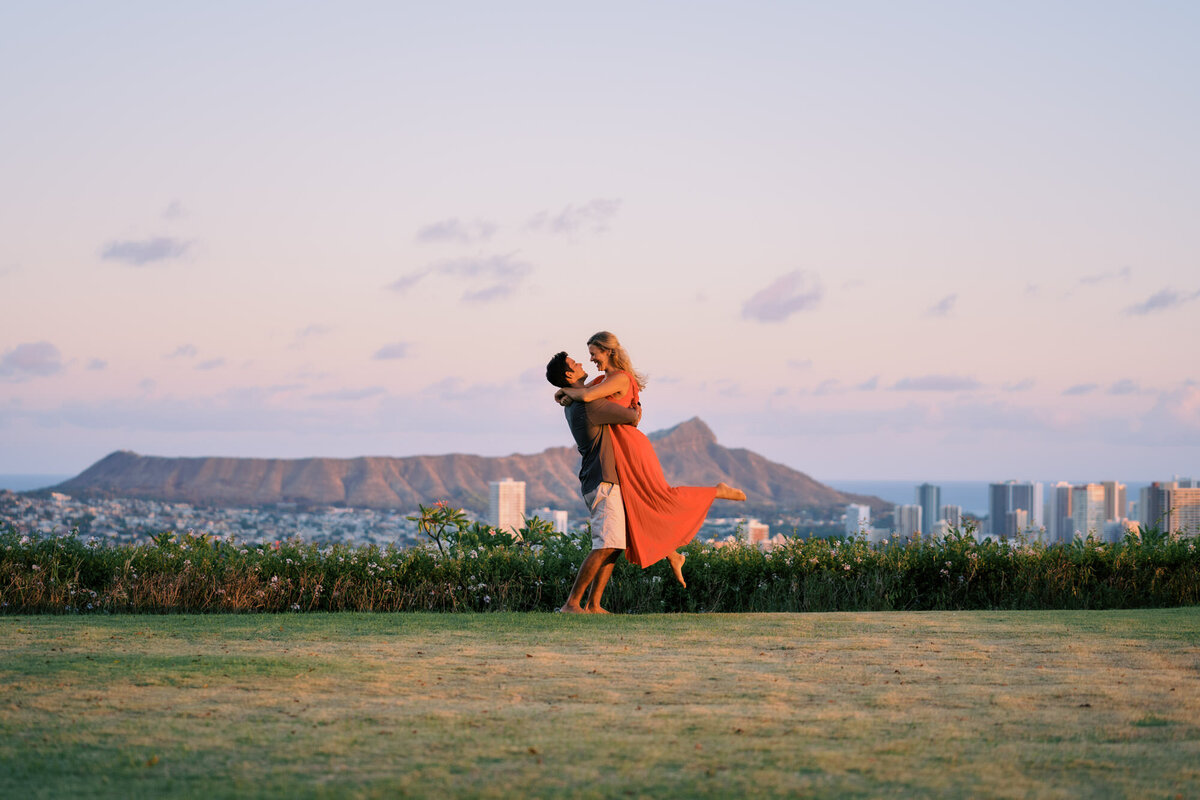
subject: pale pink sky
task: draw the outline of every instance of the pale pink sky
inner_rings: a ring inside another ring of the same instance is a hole
[[[4,4],[0,19],[0,283],[0,473],[78,471],[117,448],[158,455],[329,456],[534,452],[569,441],[541,372],[558,348],[583,359],[585,338],[601,328],[616,331],[651,381],[644,397],[649,430],[701,416],[726,446],[745,447],[821,478],[1139,480],[1200,472],[1200,377],[1191,351],[1200,331],[1200,99],[1200,7],[1193,3],[881,3],[607,4],[602,8],[515,3],[404,9],[388,2],[316,7],[291,4]]]

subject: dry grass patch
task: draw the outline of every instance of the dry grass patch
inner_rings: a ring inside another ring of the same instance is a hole
[[[735,794],[1038,796],[1197,794],[1200,779],[1200,609],[1103,612],[965,612],[660,616],[564,618],[551,614],[0,617],[0,733],[8,745],[0,755],[0,796],[342,796],[727,796]]]

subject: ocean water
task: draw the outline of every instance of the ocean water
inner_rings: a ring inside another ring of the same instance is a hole
[[[977,516],[985,516],[988,511],[988,481],[929,481],[934,485],[941,487],[941,505],[960,505],[964,512]],[[912,504],[916,502],[916,489],[919,484],[909,481],[835,480],[829,480],[827,484],[840,491],[872,495],[895,504]]]
[[[44,488],[56,485],[75,476],[71,475],[45,474],[0,474],[0,490],[25,491]]]
[[[929,481],[932,485],[941,486],[941,505],[960,505],[964,512],[980,517],[988,515],[988,481]],[[896,504],[916,504],[916,488],[920,484],[908,481],[831,480],[827,484],[841,491],[872,495]],[[1132,502],[1138,499],[1140,489],[1149,485],[1150,481],[1122,481],[1126,486],[1127,501]],[[1044,494],[1055,481],[1041,481]]]

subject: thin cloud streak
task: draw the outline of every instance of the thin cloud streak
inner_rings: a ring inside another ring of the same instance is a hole
[[[1200,297],[1200,291],[1189,293],[1182,293],[1170,288],[1166,288],[1152,295],[1144,301],[1125,308],[1125,314],[1130,315],[1144,316],[1153,313],[1169,310],[1189,303]]]
[[[900,379],[892,388],[895,391],[921,391],[944,392],[973,391],[981,387],[980,382],[972,377],[949,375],[927,375]]]
[[[317,401],[354,402],[378,396],[385,393],[384,387],[374,386],[355,390],[342,390],[309,395],[309,399]]]
[[[797,270],[781,276],[748,299],[742,307],[742,318],[762,322],[783,322],[795,313],[816,308],[823,298],[824,290],[816,276],[801,270]]]
[[[387,289],[404,294],[427,277],[434,274],[466,280],[472,286],[462,291],[461,301],[478,303],[501,299],[513,293],[534,269],[529,263],[516,259],[514,253],[484,257],[473,257],[445,260],[408,274],[387,285]]]
[[[955,292],[944,297],[932,306],[925,312],[925,316],[930,317],[946,317],[951,313],[957,300],[958,295]]]
[[[1083,276],[1079,280],[1079,284],[1085,286],[1095,286],[1115,280],[1121,280],[1126,282],[1130,279],[1132,272],[1131,267],[1125,267],[1120,270],[1115,272],[1111,271]]]
[[[472,244],[485,242],[491,239],[496,230],[496,225],[482,220],[463,221],[456,218],[450,218],[429,224],[418,229],[414,240],[420,243],[441,243]]]
[[[376,360],[393,360],[402,359],[407,357],[409,344],[405,342],[396,342],[385,345],[375,352],[372,358]]]
[[[22,343],[6,353],[0,360],[0,376],[14,380],[22,380],[32,377],[46,377],[62,371],[63,367],[60,350],[55,345],[47,341],[40,341],[29,343]]]
[[[135,266],[143,266],[159,262],[175,260],[185,256],[192,244],[172,237],[155,237],[142,240],[125,240],[108,242],[100,251],[101,260],[108,260]]]
[[[557,214],[552,215],[544,211],[537,214],[525,225],[528,230],[543,232],[559,235],[571,235],[582,232],[599,233],[606,232],[612,219],[619,211],[621,204],[619,199],[596,198],[580,206],[569,205]]]

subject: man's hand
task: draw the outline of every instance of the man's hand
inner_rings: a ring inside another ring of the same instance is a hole
[[[635,422],[633,423],[635,427],[639,425],[642,415],[642,407],[639,401],[633,405],[633,409],[636,411],[637,415]]]
[[[556,392],[554,396],[555,401],[561,406],[566,407],[572,404],[573,400],[565,393],[564,389],[560,388]]]

